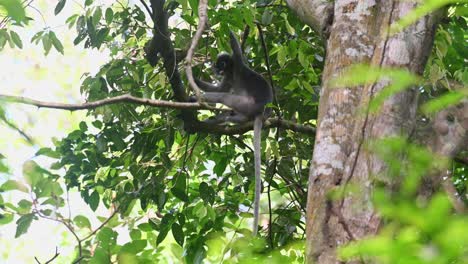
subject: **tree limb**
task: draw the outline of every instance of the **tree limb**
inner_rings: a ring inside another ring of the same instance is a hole
[[[333,9],[334,5],[333,1],[325,0],[310,0],[306,1],[302,0],[286,0],[287,3],[291,10],[293,10],[299,17],[303,21],[316,31],[319,34],[326,37],[329,33],[329,29],[331,25],[333,18]]]
[[[198,101],[201,99],[201,94],[200,89],[195,82],[192,71],[192,60],[194,52],[197,46],[199,40],[204,30],[204,28],[207,22],[207,4],[208,0],[200,0],[199,2],[198,13],[199,21],[196,33],[192,39],[191,45],[187,53],[186,60],[186,73],[188,81],[195,93]]]
[[[25,104],[39,107],[74,111],[79,110],[88,110],[107,105],[119,103],[130,103],[155,107],[160,107],[186,110],[191,109],[207,109],[225,111],[229,109],[219,109],[211,107],[205,107],[198,103],[176,102],[139,98],[127,94],[91,102],[72,104],[40,101],[24,97],[5,95],[0,94],[0,101]],[[196,122],[192,122],[189,132],[202,132],[227,135],[242,134],[252,129],[253,129],[253,122],[249,122],[234,126],[225,126],[221,125],[215,126],[198,121]],[[315,133],[315,127],[300,125],[290,121],[282,120],[275,118],[270,118],[265,121],[264,127],[269,128],[277,126],[297,132],[314,135]]]
[[[175,102],[167,101],[141,98],[137,97],[127,94],[95,101],[91,102],[72,104],[62,103],[48,102],[40,101],[29,98],[16,96],[4,95],[0,94],[0,101],[25,104],[29,105],[33,105],[39,107],[57,109],[68,110],[72,111],[79,110],[85,110],[94,109],[98,107],[118,103],[131,103],[150,106],[169,108],[182,109],[203,109],[199,103]]]
[[[159,55],[163,59],[165,72],[168,78],[176,101],[183,102],[187,102],[188,98],[186,90],[177,67],[177,61],[176,54],[170,36],[170,32],[168,28],[168,23],[169,13],[164,9],[165,0],[150,0],[154,24],[153,37],[147,44],[145,47],[146,57],[150,65],[155,66],[159,59]],[[195,112],[187,109],[181,109],[181,117],[184,122],[184,128],[188,131],[193,130],[193,125],[199,122],[197,119]]]

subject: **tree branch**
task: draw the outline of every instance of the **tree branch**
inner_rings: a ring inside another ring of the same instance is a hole
[[[146,0],[140,0],[140,1],[148,13],[151,17],[153,20],[153,12],[152,14],[151,10],[145,1]]]
[[[39,107],[66,110],[74,111],[79,110],[88,110],[107,105],[119,103],[130,103],[155,107],[159,107],[188,110],[189,109],[205,109],[225,111],[231,111],[228,109],[221,109],[210,107],[205,107],[198,103],[176,102],[139,98],[127,94],[91,102],[73,104],[49,102],[40,101],[24,97],[5,95],[0,95],[0,101],[4,101],[14,103],[18,103],[32,105]],[[252,129],[253,129],[253,122],[249,122],[233,126],[225,126],[221,125],[215,126],[198,121],[191,123],[190,132],[202,132],[229,135],[242,134]],[[278,118],[271,118],[266,120],[264,127],[269,128],[277,126],[297,132],[314,135],[315,133],[315,127],[300,125],[290,121],[282,120]]]
[[[46,264],[51,263],[54,259],[58,257],[61,254],[58,252],[58,248],[56,247],[55,253],[53,257],[52,257],[43,264]],[[41,263],[36,256],[35,258],[34,256],[34,260],[35,259],[37,263],[41,264]]]
[[[333,17],[333,9],[334,5],[333,1],[325,0],[311,0],[307,1],[299,0],[286,0],[287,3],[291,10],[293,10],[299,17],[303,21],[316,31],[319,34],[326,37],[329,33],[329,29],[332,23]]]
[[[200,89],[195,82],[193,75],[192,68],[192,61],[194,52],[197,46],[199,40],[204,30],[204,28],[207,22],[207,4],[208,0],[200,0],[199,2],[198,13],[199,21],[196,33],[192,39],[191,45],[187,53],[186,60],[186,73],[188,81],[195,93],[198,101],[201,99],[201,94]]]
[[[98,232],[101,229],[115,216],[118,211],[118,208],[114,208],[114,210],[111,214],[105,221],[101,223],[101,225],[94,230],[89,234],[80,240],[82,242],[86,241],[88,239]]]
[[[210,124],[206,124],[202,122],[197,123],[194,128],[196,131],[217,134],[230,135],[243,134],[253,129],[253,121],[233,126],[214,126]],[[263,127],[266,129],[279,127],[293,131],[297,132],[311,135],[315,135],[315,127],[297,124],[296,123],[278,118],[270,118],[265,121]]]
[[[176,101],[183,102],[187,102],[188,98],[186,90],[177,67],[177,60],[175,51],[170,37],[170,33],[168,27],[168,22],[169,14],[164,8],[165,0],[150,0],[154,24],[153,37],[147,44],[145,47],[146,57],[150,65],[155,66],[159,59],[159,55],[163,59],[165,72],[168,78]],[[199,122],[194,111],[183,109],[181,111],[181,117],[184,122],[184,129],[188,131],[193,130],[193,125]]]
[[[62,103],[48,102],[40,101],[29,98],[16,96],[4,95],[0,94],[0,101],[23,104],[32,105],[39,107],[57,109],[68,110],[72,111],[79,110],[88,110],[107,105],[119,103],[131,103],[150,106],[159,107],[181,109],[203,109],[199,103],[173,102],[169,101],[148,99],[136,97],[127,94],[95,101],[91,102],[72,104]]]
[[[16,124],[10,121],[4,116],[0,116],[0,121],[3,121],[7,126],[16,131],[31,145],[34,145],[34,141],[32,137],[30,136],[25,132],[17,126],[16,125]]]

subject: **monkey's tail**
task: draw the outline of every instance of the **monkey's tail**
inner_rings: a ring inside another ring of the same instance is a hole
[[[255,184],[254,207],[254,213],[253,232],[254,237],[257,235],[259,218],[260,194],[261,196],[261,133],[263,121],[262,115],[258,115],[254,121],[254,138],[253,142],[254,146],[254,160],[255,180]]]

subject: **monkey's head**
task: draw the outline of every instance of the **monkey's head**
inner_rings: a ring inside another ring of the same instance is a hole
[[[227,74],[232,73],[233,62],[230,54],[226,53],[220,53],[217,58],[216,62],[213,66],[213,70],[216,75],[225,75],[227,72]]]

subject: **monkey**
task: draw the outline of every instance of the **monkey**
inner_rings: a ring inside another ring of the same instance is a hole
[[[205,121],[211,124],[217,124],[229,122],[234,123],[241,123],[254,120],[254,161],[255,179],[254,212],[253,235],[258,233],[259,210],[261,190],[261,131],[263,123],[263,118],[266,117],[265,105],[273,101],[273,93],[272,88],[268,82],[259,74],[251,69],[244,63],[244,59],[240,45],[233,32],[230,30],[230,44],[232,51],[232,55],[225,53],[220,53],[213,67],[215,74],[224,76],[218,86],[195,78],[195,81],[198,87],[205,92],[201,96],[203,101],[210,103],[220,103],[231,108],[233,111],[225,112]]]

